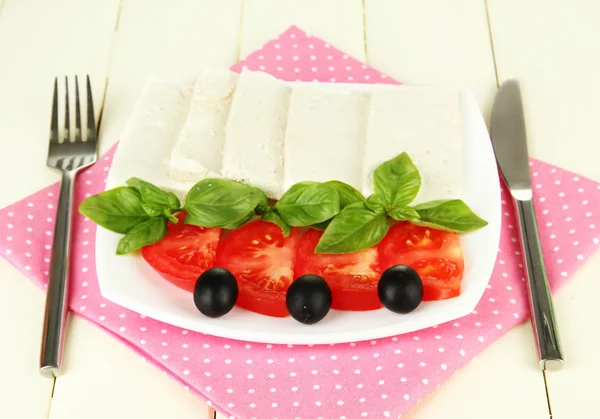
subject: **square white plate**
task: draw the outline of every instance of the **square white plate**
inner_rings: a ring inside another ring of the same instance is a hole
[[[410,314],[400,315],[384,309],[365,312],[347,312],[333,310],[319,323],[307,327],[291,318],[274,318],[258,314],[236,307],[225,316],[215,319],[205,317],[195,307],[191,294],[162,279],[139,255],[115,256],[115,250],[120,236],[102,228],[97,229],[96,256],[97,274],[102,295],[113,302],[152,318],[183,328],[221,337],[267,343],[294,344],[323,344],[366,340],[402,334],[444,323],[469,314],[476,306],[488,284],[495,262],[500,238],[501,218],[500,184],[494,155],[485,123],[472,93],[468,91],[460,91],[460,103],[464,139],[463,148],[464,173],[463,178],[463,198],[475,212],[490,223],[485,228],[460,236],[466,262],[461,296],[448,300],[423,303]],[[130,175],[124,165],[132,163],[118,157],[123,147],[120,143],[107,182],[107,189],[122,185]],[[373,85],[330,83],[331,87],[369,91]],[[155,176],[151,179],[140,177],[161,185],[160,176],[155,168],[164,166],[164,161],[157,161],[153,166]],[[154,78],[148,83],[161,83],[160,79]]]

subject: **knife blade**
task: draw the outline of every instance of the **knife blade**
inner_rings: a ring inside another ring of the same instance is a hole
[[[535,214],[529,165],[529,159],[527,143],[527,134],[520,87],[517,80],[508,80],[501,85],[494,100],[491,117],[491,139],[498,166],[512,196],[517,218],[527,286],[532,325],[536,342],[539,364],[543,370],[558,370],[564,365],[564,361],[554,313],[551,293],[546,274]]]

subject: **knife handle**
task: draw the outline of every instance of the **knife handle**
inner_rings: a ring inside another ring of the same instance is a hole
[[[533,200],[515,200],[525,267],[526,282],[529,290],[529,301],[532,324],[537,346],[539,365],[544,370],[558,370],[562,368],[564,363],[556,322],[550,290],[546,274],[534,209]]]

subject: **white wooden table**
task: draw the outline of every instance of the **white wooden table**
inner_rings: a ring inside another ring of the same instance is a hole
[[[199,64],[230,65],[293,23],[404,82],[424,84],[450,84],[472,88],[486,117],[499,82],[515,77],[522,81],[532,155],[600,181],[600,124],[596,123],[600,115],[600,2],[593,0],[302,0],[178,0],[169,2],[156,0],[4,0],[0,8],[0,176],[3,180],[0,201],[2,207],[58,179],[57,175],[44,167],[52,81],[55,75],[90,73],[98,93],[102,90],[105,77],[109,77],[102,137],[102,152],[116,141],[147,72],[156,71],[178,75],[192,74]],[[0,417],[68,419],[93,418],[178,418],[208,419],[210,410],[203,402],[102,331],[83,320],[70,317],[64,375],[54,382],[38,375],[38,359],[44,300],[42,292],[4,261],[0,259],[0,319],[3,377],[0,383]],[[536,367],[535,350],[529,322],[509,332],[404,417],[415,418],[548,418],[550,405],[554,419],[600,417],[595,380],[600,374],[600,365],[595,359],[600,340],[597,330],[596,294],[600,293],[600,255],[595,255],[556,297],[556,308],[567,361],[567,369],[544,376]]]

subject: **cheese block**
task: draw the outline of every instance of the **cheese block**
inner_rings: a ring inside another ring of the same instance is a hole
[[[109,175],[110,179],[118,179],[122,185],[129,177],[137,177],[173,192],[181,198],[185,196],[194,183],[173,180],[167,174],[169,163],[169,157],[188,113],[190,90],[190,85],[173,78],[155,75],[151,75],[147,80],[121,135]]]
[[[283,146],[290,92],[289,85],[265,73],[243,70],[239,77],[236,89],[234,93],[227,123],[223,157],[222,175],[226,178],[253,185],[261,189],[271,198],[278,199],[283,193]]]
[[[366,132],[369,97],[366,93],[348,91],[315,83],[313,84],[296,84],[293,88],[290,101],[284,147],[284,185],[286,190],[295,183],[308,180],[322,182],[332,180],[340,180],[362,190],[362,165]]]
[[[373,172],[377,166],[403,152],[407,153],[419,170],[422,181],[421,189],[412,204],[441,199],[460,198],[462,178],[462,146],[463,138],[460,120],[460,109],[458,91],[444,88],[377,85],[373,90],[370,103],[363,169],[363,193],[367,196],[373,192]]]
[[[169,168],[169,176],[175,180],[196,181],[209,177],[220,177],[221,173],[223,144],[225,137],[225,128],[234,89],[237,82],[237,74],[225,68],[216,67],[202,69],[195,82],[188,115],[175,146],[171,152]]]

